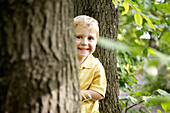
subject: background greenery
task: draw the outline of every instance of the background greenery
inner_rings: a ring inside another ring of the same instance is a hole
[[[129,111],[133,112],[138,112],[132,109],[133,106],[128,105],[129,101],[135,105],[143,103],[143,107],[137,111],[142,113],[146,111],[151,112],[150,106],[160,104],[165,112],[167,112],[170,110],[167,106],[170,106],[170,95],[169,97],[170,90],[170,86],[168,86],[170,81],[170,20],[170,1],[166,0],[113,0],[113,4],[119,8],[120,13],[120,17],[118,41],[114,42],[103,37],[98,38],[100,39],[98,44],[106,48],[111,49],[118,49],[118,72],[119,76],[120,90],[121,90],[129,94],[128,98],[121,99],[121,105],[125,112]],[[139,78],[143,84],[138,84],[138,80],[135,78]],[[161,113],[161,111],[157,110],[158,113]]]

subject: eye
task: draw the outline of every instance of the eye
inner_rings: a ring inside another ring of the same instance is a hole
[[[83,37],[79,36],[76,36],[77,39],[81,39]]]
[[[94,40],[94,38],[92,37],[88,37],[88,40]]]

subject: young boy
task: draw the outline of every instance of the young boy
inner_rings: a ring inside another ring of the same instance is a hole
[[[100,100],[104,98],[106,89],[106,83],[105,72],[103,67],[99,60],[92,55],[92,54],[95,50],[97,42],[97,40],[99,36],[99,31],[98,22],[93,18],[85,15],[81,15],[74,18],[74,22],[76,35],[77,55],[78,56],[79,72],[79,77],[81,89],[82,102],[81,105],[81,113],[90,113],[99,112],[99,105],[98,100]]]

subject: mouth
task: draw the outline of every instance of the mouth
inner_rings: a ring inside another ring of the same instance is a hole
[[[89,50],[89,48],[77,48],[80,50]]]

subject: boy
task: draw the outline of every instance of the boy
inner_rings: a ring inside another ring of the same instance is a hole
[[[81,105],[81,113],[90,113],[99,112],[99,107],[98,100],[100,100],[104,98],[106,89],[106,83],[105,72],[103,67],[99,60],[92,55],[92,54],[95,50],[97,42],[97,40],[99,36],[99,31],[98,22],[93,18],[85,15],[81,15],[74,18],[74,21],[76,36],[77,54],[78,58],[79,72],[79,77],[81,89],[82,102]]]

